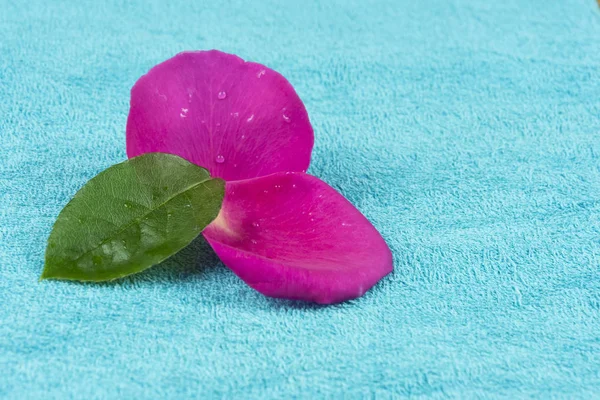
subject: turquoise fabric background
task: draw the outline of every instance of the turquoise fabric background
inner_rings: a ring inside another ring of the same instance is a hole
[[[0,1],[0,399],[151,399],[398,398],[407,396],[441,398],[593,398],[600,387],[600,10],[594,0],[443,0],[225,1]],[[47,236],[59,211],[82,185],[102,169],[125,159],[125,126],[131,85],[149,68],[183,50],[217,48],[272,67],[288,77],[305,103],[315,129],[316,143],[310,173],[321,177],[348,197],[380,230],[394,253],[395,272],[360,299],[327,307],[269,299],[253,291],[222,265],[200,240],[182,253],[143,274],[110,284],[38,283]]]

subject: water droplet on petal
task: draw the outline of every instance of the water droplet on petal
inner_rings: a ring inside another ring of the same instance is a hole
[[[276,190],[277,189],[281,187],[280,185],[275,185]]]
[[[313,222],[314,222],[314,218],[311,218],[310,221]]]
[[[252,244],[257,244],[257,241],[253,239],[251,241]]]
[[[237,166],[237,164],[232,165],[234,166],[235,169]]]
[[[255,228],[258,228],[259,227],[259,223],[257,222],[252,222],[252,226]]]
[[[268,193],[268,190],[266,190],[262,191],[266,194]]]
[[[220,91],[217,96],[217,97],[219,100],[223,100],[225,99],[227,95],[225,91]]]
[[[189,109],[185,108],[181,108],[180,116],[181,118],[185,118],[187,117],[187,113]]]
[[[225,159],[223,155],[217,155],[215,159],[216,162],[220,164],[224,163]]]
[[[247,120],[247,122],[251,122],[254,118],[254,114],[252,114]]]
[[[229,114],[235,118],[238,118],[239,114],[238,112],[234,112],[234,113]]]
[[[291,120],[289,116],[285,114],[282,114],[282,116],[283,120],[287,123],[289,123]]]
[[[257,73],[257,77],[260,78],[264,75],[265,75],[266,71],[265,70],[261,70]]]
[[[292,184],[292,187],[295,188],[296,188],[296,184]]]
[[[242,134],[241,139],[245,139],[245,137],[247,136],[243,135]]]

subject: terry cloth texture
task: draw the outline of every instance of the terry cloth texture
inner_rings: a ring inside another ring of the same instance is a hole
[[[600,11],[595,0],[444,0],[134,1],[0,0],[0,399],[176,399],[199,398],[258,399],[341,399],[421,397],[442,398],[593,398],[600,388]],[[99,171],[125,159],[125,130],[130,88],[149,68],[183,50],[215,48],[266,64],[288,78],[306,104],[317,138],[310,172],[337,188],[372,221],[391,245],[396,271],[359,300],[326,307],[266,298],[249,288],[219,261],[201,240],[169,261],[142,274],[105,285],[37,280],[43,265],[45,243],[57,214],[75,192]]]

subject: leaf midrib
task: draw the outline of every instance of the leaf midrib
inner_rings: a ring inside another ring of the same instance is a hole
[[[147,212],[136,218],[135,218],[116,232],[115,232],[113,236],[102,240],[99,244],[86,251],[82,254],[76,258],[68,261],[76,263],[85,256],[99,248],[117,236],[130,227],[135,224],[140,224],[143,219],[152,213],[164,206],[169,202],[181,195],[195,188],[204,183],[215,178],[209,177],[188,187],[181,191],[175,194],[163,202],[157,207]]]

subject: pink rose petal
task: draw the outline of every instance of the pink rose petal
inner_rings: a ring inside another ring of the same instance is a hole
[[[204,235],[222,261],[250,286],[265,295],[273,297],[307,300],[325,304],[339,302],[359,297],[393,269],[391,252],[380,234],[358,210],[340,194],[318,178],[302,173],[278,173],[263,177],[227,183],[225,197],[221,212],[215,221],[205,229]]]
[[[138,80],[131,91],[131,105],[127,125],[127,155],[132,157],[151,152],[164,152],[178,155],[209,170],[212,176],[229,180],[246,179],[282,171],[304,171],[308,168],[313,144],[313,132],[305,107],[291,85],[282,75],[260,64],[244,61],[236,56],[213,50],[211,51],[184,52],[156,66]]]

